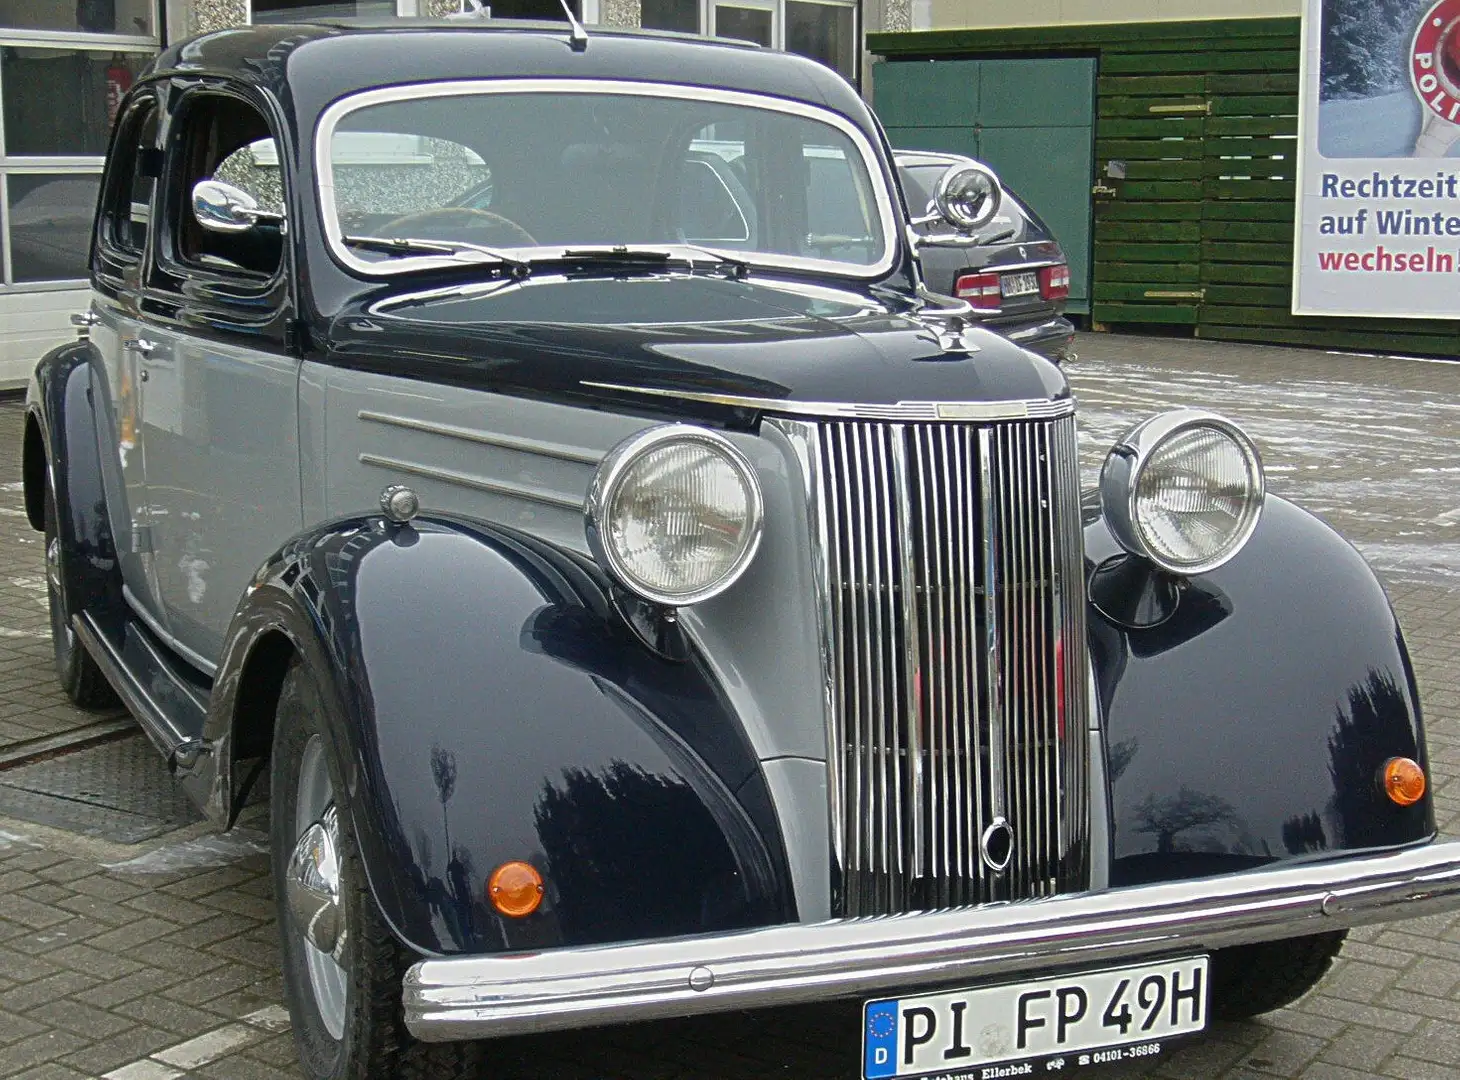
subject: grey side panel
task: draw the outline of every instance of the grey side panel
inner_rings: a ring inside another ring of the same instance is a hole
[[[148,375],[143,412],[148,496],[154,517],[152,537],[169,630],[183,650],[215,662],[237,603],[255,572],[283,540],[301,530],[298,433],[296,408],[298,361],[290,357],[148,327],[148,334],[158,339],[151,355],[141,361]]]
[[[762,769],[780,818],[799,920],[810,924],[831,918],[830,880],[830,836],[826,766],[824,762],[797,758],[783,758],[762,763]]]

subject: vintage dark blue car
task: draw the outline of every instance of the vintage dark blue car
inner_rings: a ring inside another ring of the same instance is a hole
[[[1358,554],[1319,520],[1265,491],[1259,452],[1234,424],[1198,408],[1154,416],[1111,447],[1097,492],[1080,495],[1075,401],[1058,366],[978,326],[973,310],[923,289],[919,246],[972,243],[1001,200],[996,178],[977,165],[954,165],[935,185],[935,212],[957,228],[930,241],[913,230],[884,133],[853,88],[815,62],[749,47],[651,34],[459,22],[241,27],[170,47],[123,101],[104,178],[78,340],[41,359],[29,390],[24,449],[25,506],[44,543],[59,676],[76,703],[125,702],[198,804],[227,828],[267,769],[284,985],[307,1076],[463,1076],[491,1057],[493,1036],[830,999],[865,1001],[865,1034],[846,1054],[866,1078],[1003,1070],[1070,1056],[1148,1055],[1209,1021],[1281,1006],[1320,979],[1349,927],[1460,906],[1460,844],[1436,842],[1419,702],[1404,642],[1382,588]]]

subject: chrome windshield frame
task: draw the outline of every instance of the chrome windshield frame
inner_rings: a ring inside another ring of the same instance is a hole
[[[377,262],[361,258],[344,244],[336,201],[331,140],[339,123],[351,113],[375,105],[418,99],[488,94],[567,93],[698,100],[783,113],[825,123],[848,138],[860,154],[871,185],[883,242],[882,257],[870,264],[698,245],[703,249],[745,262],[752,267],[870,280],[886,276],[898,262],[902,240],[901,216],[892,197],[884,164],[864,132],[846,116],[811,104],[771,96],[689,85],[619,80],[551,78],[513,78],[443,81],[384,87],[352,94],[333,103],[321,114],[315,130],[314,159],[323,230],[332,256],[350,272],[371,277],[389,277],[414,271],[464,265],[459,259],[438,255],[408,255]],[[533,247],[502,248],[505,253],[528,260],[561,258],[564,245],[544,245]]]

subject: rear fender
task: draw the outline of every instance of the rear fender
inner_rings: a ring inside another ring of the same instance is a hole
[[[27,428],[23,451],[23,480],[27,518],[34,529],[43,530],[44,481],[49,474],[56,502],[58,536],[67,557],[64,561],[68,611],[91,610],[101,621],[119,619],[124,611],[117,555],[106,501],[97,422],[92,399],[93,345],[84,339],[54,349],[38,363],[27,392]]]
[[[1327,853],[1418,843],[1436,832],[1431,799],[1403,809],[1382,795],[1377,776],[1390,756],[1411,756],[1427,767],[1418,695],[1401,631],[1380,583],[1357,551],[1320,520],[1281,498],[1269,497],[1256,533],[1237,557],[1214,572],[1177,582],[1132,559],[1119,577],[1120,595],[1108,595],[1110,577],[1091,579],[1090,647],[1105,735],[1113,844],[1111,886],[1214,874]],[[1130,629],[1104,614],[1139,595],[1158,596],[1174,584],[1177,598],[1174,614],[1150,629]],[[1086,568],[1111,567],[1122,555],[1097,508],[1086,505]]]
[[[293,541],[260,571],[237,613],[220,666],[207,733],[229,762],[242,675],[257,644],[282,632],[311,667],[325,691],[332,741],[343,771],[366,871],[380,909],[401,939],[419,952],[440,954],[577,945],[763,925],[795,919],[783,842],[762,773],[726,700],[697,659],[674,663],[649,653],[611,611],[592,565],[523,535],[454,519],[423,518],[399,527],[371,518],[335,523]],[[487,881],[496,866],[512,859],[529,860],[544,874],[547,892],[540,911],[524,919],[504,919],[487,903]],[[223,768],[214,797],[222,802],[232,782]]]

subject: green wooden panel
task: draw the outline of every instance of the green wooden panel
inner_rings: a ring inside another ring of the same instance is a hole
[[[1200,266],[1200,280],[1205,284],[1221,283],[1291,285],[1292,269],[1290,264],[1241,264],[1210,262]]]
[[[1204,217],[1210,220],[1241,221],[1282,221],[1293,223],[1295,215],[1294,206],[1283,202],[1276,202],[1225,200],[1206,203]]]
[[[1204,186],[1213,182],[1211,181],[1141,182],[1127,182],[1122,189],[1122,197],[1130,201],[1155,200],[1190,201],[1202,198]]]
[[[1104,139],[1132,138],[1141,139],[1163,139],[1171,137],[1193,138],[1201,136],[1205,127],[1201,116],[1152,116],[1148,118],[1123,118],[1102,116],[1097,120],[1096,129],[1098,137]]]
[[[1292,315],[1286,303],[1280,307],[1209,304],[1204,321],[1216,325],[1248,325],[1322,332],[1345,331],[1362,334],[1371,332],[1380,336],[1408,335],[1446,337],[1453,341],[1460,341],[1452,323],[1424,320],[1387,322],[1361,318],[1330,318]]]
[[[1219,116],[1208,117],[1205,122],[1205,131],[1208,136],[1277,135],[1281,134],[1296,135],[1297,129],[1296,108],[1283,111],[1292,115],[1227,117]]]
[[[1146,283],[1153,287],[1168,285],[1175,287],[1196,285],[1200,278],[1200,268],[1194,264],[1163,264],[1128,262],[1105,262],[1097,261],[1095,265],[1095,279],[1097,283],[1116,282]]]
[[[1099,114],[1103,122],[1105,117],[1161,118],[1161,112],[1152,112],[1153,106],[1159,109],[1189,106],[1195,109],[1205,105],[1207,99],[1199,95],[1178,95],[1159,98],[1137,97],[1101,97],[1098,102]]]
[[[1280,48],[1257,51],[1249,47],[1237,48],[1230,52],[1211,52],[1206,54],[1204,70],[1213,73],[1257,72],[1270,73],[1296,73],[1299,67],[1300,51],[1298,41],[1283,44]],[[1234,45],[1242,44],[1234,41]]]
[[[897,33],[867,34],[867,49],[877,55],[932,55],[948,52],[967,53],[1027,49],[1046,51],[1057,48],[1086,48],[1119,42],[1146,48],[1162,41],[1178,48],[1191,48],[1197,43],[1279,38],[1297,43],[1301,25],[1298,18],[1285,16],[1268,18],[1235,18],[1176,22],[1076,24],[989,29],[958,29]]]
[[[1195,221],[1169,223],[1145,221],[1125,221],[1097,218],[1095,235],[1098,243],[1135,242],[1199,241],[1203,235],[1203,224]]]
[[[1117,199],[1099,201],[1094,204],[1097,223],[1108,220],[1135,221],[1200,221],[1203,217],[1203,203],[1153,202],[1130,202]]]
[[[1201,75],[1155,76],[1114,76],[1102,75],[1097,82],[1097,93],[1102,96],[1132,96],[1149,95],[1162,96],[1185,95],[1204,95],[1207,91],[1206,78]]]
[[[977,115],[979,104],[979,77],[981,62],[976,60],[944,60],[936,62],[889,62],[873,66],[873,96],[878,114],[885,124],[914,124],[925,127],[972,125],[971,117]]]
[[[972,124],[960,127],[947,127],[889,126],[885,128],[890,144],[897,149],[920,150],[958,154],[977,158],[981,156],[978,133]]]
[[[1242,50],[1229,53],[1191,51],[1111,53],[1102,53],[1101,68],[1102,74],[1203,74],[1215,71],[1276,71],[1281,72],[1297,70],[1299,52],[1295,45],[1276,50]]]
[[[1299,91],[1299,75],[1294,73],[1267,74],[1241,73],[1233,74],[1209,74],[1205,80],[1205,92],[1221,95],[1262,93],[1267,94],[1288,94],[1296,96]]]
[[[1289,285],[1219,285],[1213,284],[1205,286],[1205,303],[1209,305],[1256,305],[1281,308],[1290,306],[1291,289]]]
[[[1197,243],[1131,243],[1125,242],[1109,244],[1096,241],[1095,250],[1096,262],[1111,261],[1183,262],[1197,263],[1201,256],[1201,245]]]
[[[1096,302],[1119,302],[1166,306],[1177,305],[1190,305],[1201,301],[1191,294],[1201,292],[1199,285],[1189,285],[1147,282],[1104,282],[1096,284],[1095,295]]]
[[[1198,138],[1164,139],[1096,139],[1096,158],[1101,161],[1113,158],[1129,160],[1149,160],[1178,158],[1193,159],[1205,156],[1204,143]]]
[[[980,72],[980,99],[977,110],[978,121],[985,128],[1089,128],[1094,118],[1094,96],[1095,61],[1066,59],[983,60]]]
[[[1297,117],[1298,103],[1296,96],[1286,95],[1243,95],[1237,96],[1216,97],[1212,99],[1211,115],[1218,117],[1268,117],[1276,115],[1290,115]]]
[[[1282,155],[1291,161],[1296,159],[1299,147],[1296,137],[1210,137],[1205,140],[1206,156],[1214,158],[1228,156],[1248,156],[1258,158]]]
[[[1203,175],[1214,178],[1229,177],[1235,180],[1241,178],[1252,180],[1284,180],[1292,182],[1295,175],[1296,161],[1291,157],[1284,159],[1262,158],[1208,158],[1203,164]]]
[[[1290,217],[1286,220],[1268,221],[1239,221],[1207,220],[1200,226],[1201,238],[1213,240],[1280,243],[1291,245],[1293,240],[1294,222]]]
[[[1292,257],[1292,243],[1263,243],[1212,241],[1202,241],[1200,258],[1204,261],[1274,263],[1290,264]]]
[[[1186,325],[1195,325],[1198,321],[1199,309],[1197,305],[1165,304],[1138,304],[1102,303],[1097,301],[1092,308],[1092,318],[1096,321],[1106,323],[1130,323],[1135,322]]]
[[[1205,197],[1211,199],[1230,199],[1281,200],[1292,208],[1295,198],[1295,182],[1291,180],[1234,180],[1206,179],[1200,186]]]
[[[1151,161],[1127,160],[1127,181],[1159,181],[1192,180],[1202,178],[1206,171],[1206,163],[1195,160],[1167,160]],[[1100,157],[1102,162],[1107,159]]]
[[[1387,332],[1394,324],[1381,324],[1385,330],[1375,329],[1365,332],[1329,331],[1314,329],[1288,329],[1241,324],[1237,325],[1211,325],[1203,323],[1197,327],[1196,336],[1202,339],[1298,345],[1326,348],[1345,349],[1415,355],[1432,355],[1452,357],[1460,347],[1460,337],[1438,335],[1407,335]]]

